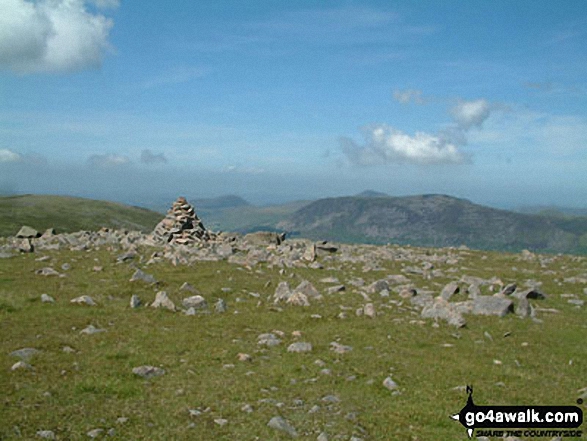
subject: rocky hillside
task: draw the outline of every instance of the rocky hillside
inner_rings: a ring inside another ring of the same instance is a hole
[[[587,252],[587,216],[567,219],[517,213],[477,205],[467,200],[441,195],[423,195],[406,197],[346,197],[322,199],[302,207],[287,220],[279,223],[278,227],[295,235],[306,237],[350,242],[411,244],[418,246],[432,246],[437,247],[466,245],[472,248],[517,251],[524,249],[545,252],[561,252],[582,253]]]
[[[97,230],[102,227],[115,228],[122,228],[143,231],[150,231],[162,219],[162,214],[146,209],[110,202],[71,197],[44,195],[18,195],[0,197],[0,236],[16,235],[22,225],[27,225],[41,232],[49,228],[54,228],[59,232],[73,232],[83,230]]]

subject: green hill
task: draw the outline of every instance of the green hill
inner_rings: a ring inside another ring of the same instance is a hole
[[[18,195],[0,197],[0,236],[6,236],[15,235],[22,225],[28,225],[41,232],[48,228],[54,228],[59,232],[72,232],[82,230],[96,230],[102,227],[131,229],[145,231],[150,231],[163,218],[162,214],[142,208],[110,202],[71,197],[46,195]]]
[[[473,248],[509,251],[518,251],[522,249],[545,252],[587,253],[587,217],[561,218],[517,213],[478,205],[466,200],[442,195],[422,195],[406,197],[346,197],[322,199],[302,207],[286,220],[279,223],[278,227],[293,234],[312,238],[348,242],[411,244],[417,246],[429,246],[440,247],[466,245]]]

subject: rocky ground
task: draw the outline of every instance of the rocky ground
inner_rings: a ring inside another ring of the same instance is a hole
[[[584,301],[587,296],[587,258],[573,256],[491,253],[458,248],[430,249],[393,246],[346,245],[285,238],[274,233],[233,234],[208,232],[186,201],[179,201],[152,234],[115,230],[61,234],[24,230],[16,237],[0,240],[0,367],[0,389],[3,399],[0,439],[279,439],[348,440],[401,439],[466,439],[463,427],[448,418],[466,404],[465,384],[474,384],[477,404],[575,405],[578,398],[586,398],[587,353],[583,347],[586,328]]]

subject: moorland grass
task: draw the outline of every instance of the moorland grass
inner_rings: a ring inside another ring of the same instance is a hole
[[[571,306],[561,294],[573,293],[582,298],[584,285],[565,283],[564,278],[587,273],[587,259],[561,255],[544,269],[537,260],[526,261],[513,254],[461,251],[460,273],[430,280],[410,275],[419,288],[439,291],[446,282],[463,274],[520,283],[529,278],[541,281],[548,300],[531,302],[537,306],[558,309],[560,313],[539,313],[542,324],[511,315],[504,318],[467,316],[467,328],[459,329],[421,318],[405,303],[400,306],[376,295],[371,297],[381,314],[373,320],[353,313],[365,301],[347,285],[348,291],[327,296],[308,307],[275,307],[269,298],[280,281],[287,280],[292,286],[306,278],[323,292],[327,286],[318,280],[332,275],[344,282],[359,276],[369,283],[388,274],[401,274],[402,266],[410,262],[384,261],[384,271],[363,272],[361,265],[346,263],[332,269],[291,268],[282,273],[261,263],[251,269],[223,262],[201,262],[186,267],[160,263],[145,267],[137,262],[116,264],[116,254],[103,249],[84,252],[54,251],[41,253],[51,258],[39,263],[37,253],[0,260],[0,390],[0,439],[34,439],[37,430],[53,430],[59,439],[87,439],[88,430],[116,428],[112,439],[177,440],[276,440],[290,438],[266,426],[271,417],[282,414],[297,430],[301,439],[315,439],[322,430],[332,439],[349,439],[353,434],[366,440],[431,440],[466,439],[464,428],[448,417],[463,408],[467,394],[457,386],[474,385],[476,404],[549,404],[574,405],[580,388],[587,386],[586,309]],[[211,306],[218,297],[227,300],[228,312],[192,316],[149,308],[129,309],[129,297],[136,293],[145,301],[152,301],[157,290],[165,290],[178,306],[186,295],[178,290],[185,281],[198,288]],[[22,347],[33,347],[42,351],[31,359],[33,371],[10,371],[16,359],[8,354]],[[132,375],[132,368],[143,364],[165,368],[166,375],[147,381]],[[297,340],[290,333],[298,329],[313,346],[312,353],[287,353],[286,346]],[[275,330],[284,331],[283,344],[269,348],[257,346],[257,335]],[[161,281],[157,287],[128,282],[137,265]],[[91,295],[99,305],[92,307],[69,304],[72,297]],[[388,374],[399,384],[400,395],[393,395],[381,385]],[[34,271],[49,265],[67,277],[42,277]],[[329,349],[333,340],[353,347],[353,351],[338,355]],[[91,324],[108,332],[82,336],[79,331]],[[40,303],[42,292],[55,298],[56,304]],[[238,353],[250,353],[253,362],[238,362]],[[323,360],[332,374],[324,375],[315,360]],[[341,402],[325,403],[321,399],[335,394]],[[346,319],[340,319],[341,305],[348,308]],[[240,410],[245,403],[253,407],[251,414]],[[192,417],[188,409],[199,409],[203,414]],[[229,421],[223,427],[214,422],[221,417]],[[75,353],[62,352],[65,345],[75,349]],[[72,269],[61,271],[63,263],[69,263]],[[320,405],[319,411],[308,413],[313,405]],[[116,422],[119,417],[129,418],[123,425]],[[392,292],[391,300],[401,300]],[[449,269],[444,263],[436,268]]]

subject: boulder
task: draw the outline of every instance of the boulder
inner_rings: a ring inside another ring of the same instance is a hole
[[[512,299],[495,296],[479,296],[472,300],[472,314],[477,315],[493,315],[502,317],[513,311],[513,304]]]
[[[18,238],[35,238],[40,237],[40,233],[36,230],[29,226],[22,226],[18,232],[16,236]]]
[[[159,291],[156,295],[155,301],[151,304],[151,307],[156,308],[163,308],[167,309],[171,311],[175,311],[176,309],[175,305],[174,304],[168,296],[166,292],[164,291]]]

